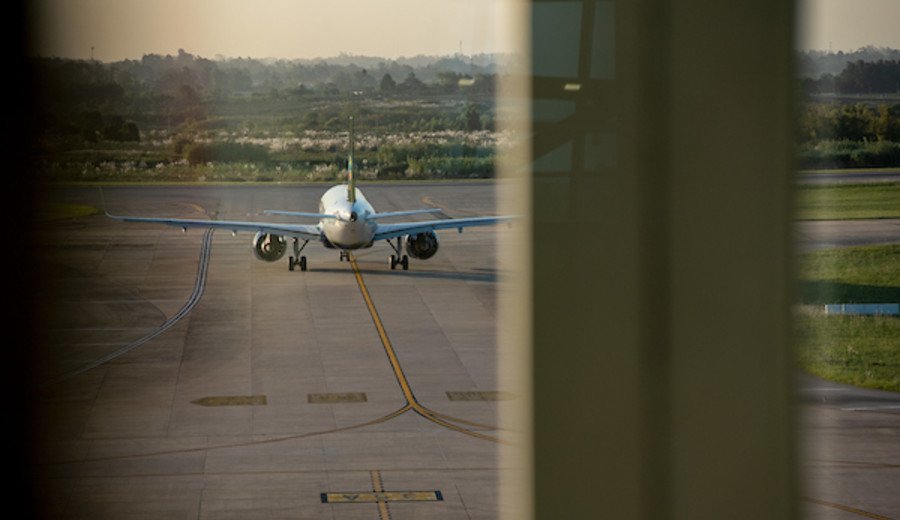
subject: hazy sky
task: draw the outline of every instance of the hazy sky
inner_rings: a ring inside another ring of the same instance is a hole
[[[202,57],[304,58],[331,57],[343,53],[391,58],[421,54],[443,55],[458,52],[462,41],[462,53],[507,52],[514,50],[509,41],[516,20],[509,6],[516,0],[36,0],[27,4],[34,7],[38,22],[31,32],[38,38],[34,50],[40,55],[90,59],[92,45],[95,59],[106,61],[141,58],[145,54],[176,54],[179,48]],[[867,45],[900,48],[900,0],[798,0],[798,48],[849,52]]]
[[[466,54],[512,50],[504,43],[508,30],[506,10],[510,0],[136,0],[39,0],[32,2],[38,23],[32,30],[37,37],[34,47],[38,55],[90,59],[92,45],[95,59],[105,62],[140,58],[145,54],[177,54],[178,48],[201,57],[305,58],[330,57],[343,53],[391,58],[421,54],[444,55],[461,51]]]
[[[900,0],[799,0],[798,5],[798,30],[797,39],[798,47],[805,50],[853,51],[868,45],[900,49]]]

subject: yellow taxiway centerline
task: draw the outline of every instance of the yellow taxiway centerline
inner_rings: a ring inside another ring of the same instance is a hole
[[[487,426],[457,419],[434,412],[425,407],[418,402],[403,371],[389,338],[356,262],[356,258],[350,254],[350,261],[354,274],[375,326],[398,382],[407,401],[407,405],[423,417],[447,428],[481,439],[501,443],[505,441],[460,427],[447,421],[457,422],[478,427],[485,427]]]

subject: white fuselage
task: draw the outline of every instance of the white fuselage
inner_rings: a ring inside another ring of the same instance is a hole
[[[336,247],[342,249],[355,249],[370,246],[374,238],[377,226],[376,222],[367,218],[376,212],[359,189],[355,189],[355,202],[350,202],[348,196],[349,185],[337,185],[326,191],[319,201],[319,214],[333,215],[338,218],[324,218],[320,219],[319,225],[327,240]]]

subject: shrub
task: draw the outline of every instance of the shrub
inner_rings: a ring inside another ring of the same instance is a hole
[[[268,163],[270,159],[268,150],[265,146],[248,143],[222,142],[214,142],[212,143],[195,143],[185,146],[184,155],[191,165],[195,165],[216,162],[232,163],[237,162]]]

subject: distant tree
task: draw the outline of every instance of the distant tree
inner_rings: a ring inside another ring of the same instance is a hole
[[[382,78],[380,82],[379,89],[382,93],[390,94],[396,92],[397,88],[397,84],[390,74],[385,74]]]
[[[836,133],[840,138],[855,141],[860,141],[875,137],[872,127],[875,118],[872,109],[861,103],[854,105],[845,105],[841,107],[837,120]]]
[[[466,104],[464,114],[463,112],[464,126],[465,130],[470,132],[482,130],[481,115],[479,106],[476,103],[470,102]]]
[[[400,90],[409,93],[420,93],[425,91],[427,87],[422,81],[417,78],[414,72],[410,72],[407,77],[399,86]]]
[[[371,91],[375,89],[375,79],[369,75],[366,69],[362,69],[362,70],[356,73],[354,79],[355,90],[364,91]]]
[[[175,94],[177,99],[187,102],[193,102],[197,101],[199,96],[196,91],[193,87],[189,85],[184,84],[179,86],[176,90]]]
[[[880,105],[877,109],[877,117],[874,122],[874,131],[879,141],[891,141],[900,142],[900,105],[895,105],[891,108],[886,105]]]
[[[459,88],[459,81],[462,76],[458,73],[450,71],[442,71],[435,74],[435,82],[437,86],[442,92],[451,93],[457,92]]]
[[[495,76],[490,74],[476,74],[474,78],[472,89],[473,93],[484,94],[493,94],[495,81]]]
[[[108,141],[135,142],[140,140],[140,135],[137,126],[133,123],[125,121],[121,116],[115,115],[106,117],[100,132],[103,139]]]
[[[859,60],[855,62],[848,62],[845,68],[836,79],[837,88],[842,93],[892,93],[897,91],[900,86],[900,62],[880,60],[876,62],[867,62]]]

